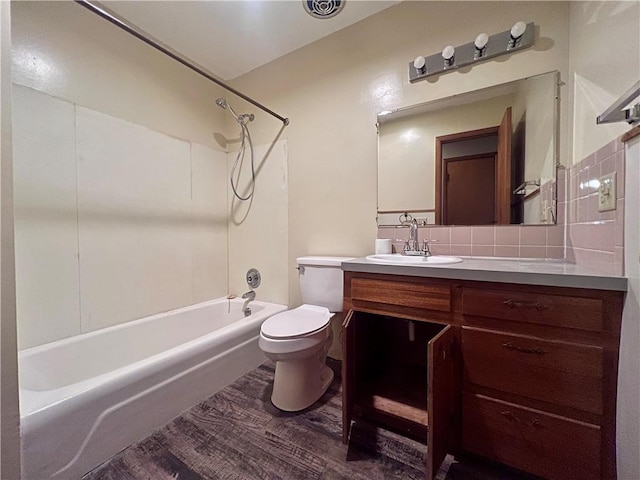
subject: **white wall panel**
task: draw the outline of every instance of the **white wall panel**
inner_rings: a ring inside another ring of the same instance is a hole
[[[113,117],[77,107],[78,202],[82,330],[87,331],[131,320],[191,303],[191,274],[190,149],[187,143]]]
[[[191,149],[192,171],[192,247],[193,282],[193,303],[226,295],[228,291],[227,230],[227,176],[226,153],[193,143]]]
[[[19,349],[48,342],[80,333],[79,281],[78,274],[78,230],[77,225],[74,108],[72,104],[24,87],[13,86],[14,177],[15,211],[15,226],[18,338]]]
[[[233,198],[232,189],[228,188],[231,208],[229,224],[229,278],[230,292],[239,295],[249,290],[244,276],[249,268],[257,268],[262,276],[262,283],[256,291],[257,299],[285,304],[289,302],[287,283],[288,275],[287,269],[288,247],[288,183],[287,162],[288,154],[287,141],[281,140],[272,144],[258,145],[254,148],[256,179],[253,201],[241,202]],[[250,173],[248,148],[239,184],[239,193],[245,197],[249,174]],[[230,171],[236,156],[236,152],[229,152],[228,157]]]

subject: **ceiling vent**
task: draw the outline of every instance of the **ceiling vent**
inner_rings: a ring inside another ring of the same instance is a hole
[[[344,8],[345,0],[303,0],[303,5],[306,12],[314,18],[325,19],[333,17],[339,13]]]

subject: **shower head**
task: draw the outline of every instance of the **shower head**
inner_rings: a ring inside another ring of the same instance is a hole
[[[239,115],[235,112],[231,106],[227,104],[226,100],[223,98],[218,98],[215,102],[218,106],[225,110],[229,110],[237,122],[241,124],[245,124],[249,121],[253,121],[255,117],[253,114],[245,114]]]

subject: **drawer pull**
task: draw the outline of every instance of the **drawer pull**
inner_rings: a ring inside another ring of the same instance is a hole
[[[546,305],[542,304],[538,302],[520,302],[509,299],[504,301],[503,300],[503,304],[510,308],[534,309],[539,311],[549,309],[550,307]]]
[[[530,421],[523,421],[512,413],[511,411],[501,411],[501,415],[511,422],[521,423],[532,428],[542,428],[543,426],[541,422],[537,418]]]
[[[519,421],[519,419],[513,415],[513,413],[509,411],[502,411],[501,414],[503,416],[510,421],[520,422]]]
[[[505,348],[511,351],[516,351],[522,353],[541,355],[547,353],[546,351],[540,348],[529,348],[517,346],[510,342],[508,342],[501,345]]]

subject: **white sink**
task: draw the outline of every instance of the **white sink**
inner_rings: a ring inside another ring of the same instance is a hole
[[[367,256],[366,260],[374,263],[400,265],[409,265],[428,266],[458,263],[462,262],[462,259],[458,257],[433,255],[428,257],[422,256],[410,256],[399,254],[377,254]]]

